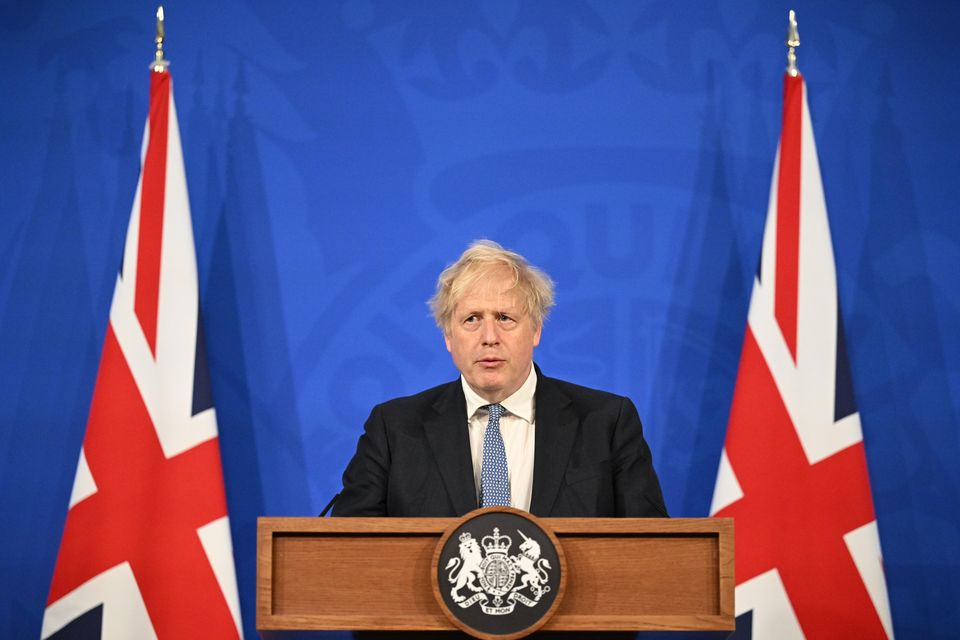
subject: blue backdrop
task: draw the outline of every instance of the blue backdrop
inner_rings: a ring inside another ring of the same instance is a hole
[[[496,238],[546,268],[558,283],[558,308],[546,326],[537,359],[546,374],[630,395],[641,410],[670,511],[676,516],[703,516],[708,511],[734,383],[778,136],[787,8],[798,9],[802,41],[798,59],[807,80],[834,240],[841,300],[898,637],[950,637],[960,625],[960,209],[957,2],[764,2],[372,0],[274,2],[168,2],[168,41],[195,226],[204,315],[246,630],[253,636],[255,516],[316,514],[339,488],[339,477],[372,404],[455,378],[456,373],[425,307],[437,273],[474,238]],[[154,4],[116,0],[95,2],[0,2],[0,72],[5,95],[0,109],[0,637],[37,636],[78,457],[138,171],[140,142],[147,109]]]

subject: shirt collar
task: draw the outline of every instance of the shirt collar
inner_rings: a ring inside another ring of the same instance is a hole
[[[507,412],[532,424],[534,419],[534,398],[537,381],[536,369],[531,364],[530,373],[519,389],[500,403]],[[461,374],[461,382],[465,397],[467,410],[467,418],[470,419],[480,408],[491,404],[475,392]]]

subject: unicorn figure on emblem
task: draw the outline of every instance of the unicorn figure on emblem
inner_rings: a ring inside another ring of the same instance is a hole
[[[525,539],[519,546],[520,553],[512,558],[521,573],[520,583],[513,590],[517,591],[529,587],[534,597],[538,602],[544,594],[550,591],[550,587],[545,585],[548,580],[548,575],[546,571],[552,569],[548,560],[540,558],[541,552],[540,544],[535,540],[525,535],[518,529],[518,533]]]

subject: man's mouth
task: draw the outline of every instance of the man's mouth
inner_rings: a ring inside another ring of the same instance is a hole
[[[504,360],[498,358],[494,358],[482,358],[477,361],[477,364],[485,368],[492,368],[497,366],[504,362]]]

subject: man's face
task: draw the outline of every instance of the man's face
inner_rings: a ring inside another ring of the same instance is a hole
[[[472,389],[489,402],[498,403],[513,394],[525,381],[532,365],[533,349],[539,344],[541,329],[524,310],[521,297],[515,289],[511,270],[506,267],[495,267],[481,276],[475,283],[463,292],[444,331],[446,346],[456,366]]]

